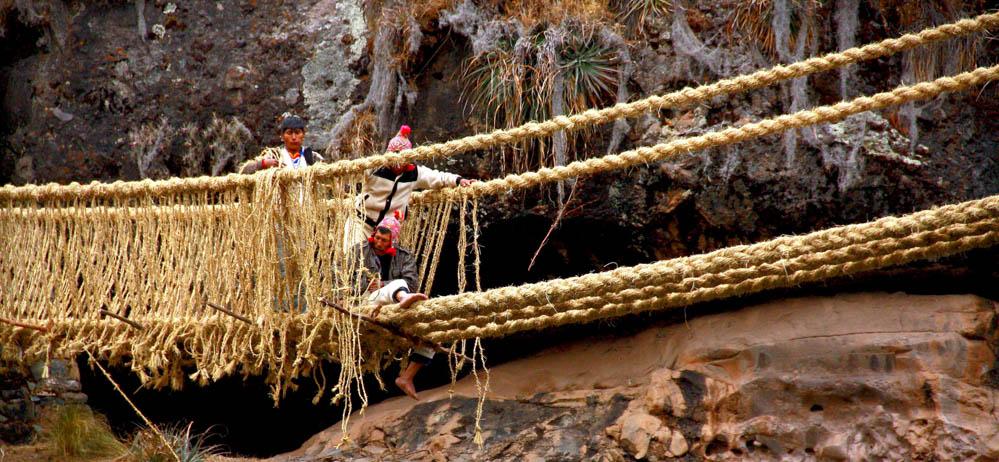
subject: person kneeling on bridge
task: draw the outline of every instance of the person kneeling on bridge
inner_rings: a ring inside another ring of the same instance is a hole
[[[400,222],[392,216],[383,219],[366,242],[360,244],[362,263],[366,271],[361,274],[359,287],[366,287],[369,294],[367,299],[376,306],[371,317],[376,317],[382,306],[398,302],[401,309],[406,309],[414,303],[428,298],[425,294],[412,292],[419,287],[417,265],[416,260],[408,250],[398,247],[398,239],[401,228]],[[395,380],[395,384],[409,396],[418,400],[413,380],[417,372],[433,358],[434,350],[424,345],[418,345],[413,350],[409,365]]]

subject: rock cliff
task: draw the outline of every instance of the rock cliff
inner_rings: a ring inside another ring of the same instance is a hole
[[[673,457],[688,460],[993,460],[999,456],[999,420],[996,360],[998,303],[974,296],[918,296],[899,293],[860,293],[783,300],[693,319],[686,324],[654,325],[634,335],[579,339],[491,369],[489,394],[481,423],[486,441],[480,449],[473,441],[476,387],[470,376],[457,384],[451,399],[446,388],[423,391],[420,403],[404,397],[383,402],[352,418],[348,445],[337,448],[342,436],[337,426],[315,436],[298,451],[268,459],[273,462],[321,462],[339,460],[668,460]]]

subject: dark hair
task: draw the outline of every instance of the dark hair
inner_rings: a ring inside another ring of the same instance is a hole
[[[383,226],[378,226],[377,228],[376,226],[376,231],[381,234],[387,234],[391,235],[391,231],[392,230],[387,227]]]
[[[304,120],[297,116],[291,115],[292,116],[285,117],[280,126],[280,131],[283,132],[289,129],[300,129],[304,130],[306,126]]]

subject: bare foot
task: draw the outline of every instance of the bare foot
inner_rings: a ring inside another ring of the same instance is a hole
[[[424,294],[420,293],[409,293],[400,297],[399,306],[400,309],[406,309],[410,307],[414,302],[426,300],[429,298]]]
[[[415,386],[411,380],[407,380],[402,377],[395,378],[395,384],[410,397],[415,400],[420,401],[416,393]]]

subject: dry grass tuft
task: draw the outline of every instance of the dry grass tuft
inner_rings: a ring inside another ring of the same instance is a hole
[[[165,154],[177,132],[165,117],[161,117],[159,123],[148,123],[140,126],[129,133],[130,156],[136,163],[140,178],[158,178],[167,176],[166,169],[159,158]]]
[[[180,131],[184,137],[184,146],[186,150],[182,155],[181,172],[182,176],[195,176],[207,174],[214,176],[232,169],[247,158],[247,147],[252,139],[252,135],[249,129],[237,117],[221,118],[214,114],[210,122],[203,128],[191,123],[184,126]]]
[[[53,409],[44,420],[44,432],[42,438],[50,453],[58,458],[67,459],[80,459],[89,460],[118,457],[126,452],[126,446],[115,437],[104,417],[96,414],[88,407],[84,405],[65,405]]]
[[[539,0],[488,0],[484,3],[495,9],[501,16],[517,20],[528,28],[541,24],[558,24],[570,18],[592,21],[607,21],[615,18],[608,0],[555,0],[551,1]]]
[[[376,134],[377,132],[377,118],[373,109],[369,108],[358,113],[353,123],[347,131],[343,138],[344,140],[339,149],[330,161],[346,159],[353,159],[366,156],[383,148],[378,141]]]

